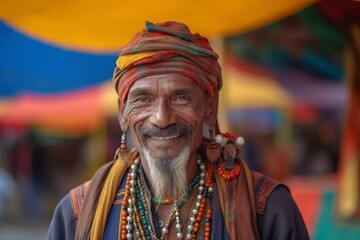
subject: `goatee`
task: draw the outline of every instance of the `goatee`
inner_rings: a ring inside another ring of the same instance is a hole
[[[186,191],[187,183],[187,178],[186,169],[188,161],[190,157],[190,147],[186,146],[177,157],[169,159],[157,159],[151,156],[150,152],[145,148],[144,151],[144,156],[147,162],[149,169],[149,181],[153,191],[155,198],[160,199],[170,198],[173,199],[178,199]]]

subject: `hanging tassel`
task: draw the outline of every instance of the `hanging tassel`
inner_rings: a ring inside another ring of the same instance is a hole
[[[129,151],[127,146],[126,144],[122,144],[119,149],[120,149],[117,155],[117,159],[118,159],[122,162],[126,164],[130,164],[131,162],[132,156],[131,151]]]
[[[240,148],[244,143],[244,139],[245,138],[234,135],[233,135],[229,133],[225,133],[224,136],[228,139],[227,142],[226,146],[224,148],[224,157],[226,165],[226,169],[231,170],[235,167],[235,165],[234,160],[239,153],[240,149]]]
[[[123,133],[121,139],[121,144],[119,148],[117,150],[114,157],[114,160],[118,160],[123,163],[126,164],[131,164],[132,160],[132,154],[129,150],[126,144],[126,133]]]
[[[207,146],[206,153],[207,157],[210,162],[217,162],[220,157],[221,153],[221,149],[219,143],[218,145],[215,141],[211,141],[211,143]]]
[[[232,142],[228,142],[225,147],[224,149],[224,153],[225,165],[226,170],[232,170],[235,166],[234,160],[238,151],[234,143]]]

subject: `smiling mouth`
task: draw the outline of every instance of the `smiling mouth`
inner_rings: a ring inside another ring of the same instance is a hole
[[[156,140],[161,141],[170,140],[178,138],[181,134],[177,134],[175,135],[167,136],[163,137],[157,136],[149,136],[152,140]]]

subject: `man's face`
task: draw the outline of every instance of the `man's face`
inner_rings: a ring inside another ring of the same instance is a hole
[[[195,151],[201,143],[204,121],[209,120],[213,107],[211,103],[211,98],[192,80],[184,75],[176,74],[163,74],[148,77],[138,80],[131,88],[128,93],[126,102],[120,112],[121,116],[132,130],[132,134],[135,146],[142,154],[145,148],[152,157],[161,160],[169,160],[177,157],[185,147],[189,147],[191,154]]]

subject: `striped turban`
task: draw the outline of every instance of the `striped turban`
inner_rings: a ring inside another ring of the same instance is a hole
[[[174,22],[168,22],[157,24],[146,22],[146,28],[135,35],[133,39],[124,47],[117,60],[113,76],[113,81],[118,92],[119,98],[123,103],[126,98],[127,94],[132,85],[138,80],[142,78],[154,75],[174,73],[184,75],[196,82],[202,89],[211,95],[220,90],[222,84],[221,69],[217,60],[218,56],[211,48],[207,39],[197,34],[192,34],[189,29],[185,24]]]

